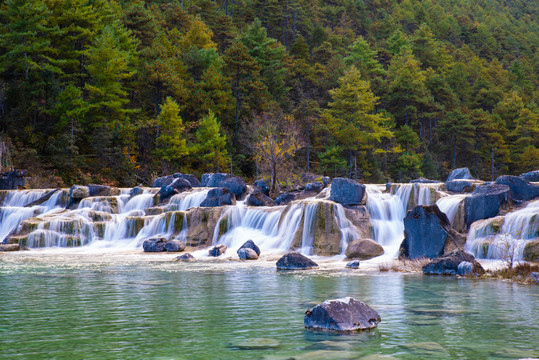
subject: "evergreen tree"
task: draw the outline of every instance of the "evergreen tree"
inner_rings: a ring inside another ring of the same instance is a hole
[[[167,97],[162,107],[158,117],[159,133],[157,140],[156,156],[160,158],[163,173],[168,174],[170,169],[170,164],[176,164],[178,160],[189,153],[183,133],[185,129],[183,122],[179,114],[180,110],[179,106],[171,97]]]
[[[226,168],[229,158],[226,148],[226,137],[221,134],[220,124],[217,119],[214,113],[210,110],[208,114],[202,119],[196,132],[196,138],[197,142],[191,151],[191,153],[195,153],[200,161],[200,166],[203,171],[208,171],[219,172],[221,169]]]

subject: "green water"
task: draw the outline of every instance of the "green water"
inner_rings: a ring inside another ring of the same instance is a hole
[[[152,261],[117,264],[113,261],[95,263],[30,261],[25,259],[4,261],[0,257],[0,359],[335,359],[387,359],[391,357],[399,359],[514,359],[539,356],[539,286],[526,286],[497,281],[483,281],[393,273],[362,273],[338,268],[311,272],[277,272],[271,265],[207,264],[186,264]],[[354,335],[338,335],[303,330],[304,311],[322,300],[351,296],[369,304],[381,314],[382,321],[376,330]],[[264,349],[242,349],[242,342],[254,338],[266,338],[273,347]]]

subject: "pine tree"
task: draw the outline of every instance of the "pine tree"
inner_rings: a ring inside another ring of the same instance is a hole
[[[471,122],[469,117],[465,115],[459,110],[456,110],[448,113],[439,123],[438,129],[441,140],[445,139],[448,143],[448,149],[450,154],[451,166],[452,169],[456,168],[457,154],[457,145],[463,146],[466,144],[471,144],[472,142],[474,127]]]
[[[365,39],[360,35],[355,41],[350,48],[350,54],[344,59],[345,63],[349,66],[354,66],[361,72],[362,76],[366,78],[370,75],[384,75],[385,71],[378,61],[376,59],[377,52],[371,50],[369,45]]]
[[[155,153],[160,159],[163,173],[167,174],[169,172],[170,166],[189,153],[183,133],[185,129],[181,118],[179,114],[180,110],[179,106],[171,97],[167,97],[162,107],[158,117],[159,131],[159,136],[157,139],[157,146]]]
[[[202,119],[196,132],[196,138],[197,142],[190,152],[196,154],[200,162],[200,166],[203,171],[212,171],[217,172],[226,167],[228,160],[228,153],[226,149],[226,137],[221,134],[220,124],[217,119],[214,113],[210,110],[208,114]]]

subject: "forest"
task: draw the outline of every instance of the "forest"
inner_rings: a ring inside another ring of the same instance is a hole
[[[29,170],[34,186],[49,187],[91,182],[121,186],[150,183],[156,176],[179,171],[197,174],[208,172],[229,172],[251,179],[269,177],[282,189],[294,186],[305,173],[352,177],[364,182],[408,181],[421,176],[440,180],[453,168],[467,166],[478,179],[490,180],[502,174],[518,174],[539,168],[539,132],[538,83],[539,7],[537,1],[515,0],[177,0],[173,1],[59,0],[0,0],[0,141],[6,149],[2,166]]]

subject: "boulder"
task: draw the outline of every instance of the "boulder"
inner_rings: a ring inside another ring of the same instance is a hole
[[[90,184],[88,185],[89,195],[90,197],[99,196],[116,196],[120,195],[120,190],[117,188],[115,188],[103,185]]]
[[[459,265],[462,263],[470,263],[472,268],[470,273],[468,264],[463,264],[460,268],[461,273],[468,275],[469,274],[481,275],[485,273],[483,267],[475,259],[473,255],[464,251],[456,250],[446,255],[437,258],[422,267],[422,269],[424,274],[429,275],[455,275],[459,274]]]
[[[201,182],[195,176],[191,174],[175,173],[173,176],[173,178],[180,178],[186,180],[190,183],[192,187],[201,187]]]
[[[473,275],[474,264],[468,261],[463,261],[458,265],[457,270],[457,274],[461,276],[466,276]]]
[[[535,262],[539,262],[539,240],[534,240],[536,241],[528,241],[525,246],[523,252],[523,259],[526,261]]]
[[[178,178],[173,180],[170,184],[162,187],[159,193],[161,202],[166,200],[173,196],[182,192],[192,189],[190,182],[182,178]]]
[[[255,188],[255,189],[247,198],[247,205],[252,206],[275,206],[276,204],[274,200],[264,194],[259,188]]]
[[[296,196],[296,194],[292,193],[282,193],[284,194],[280,194],[275,200],[276,205],[285,205],[289,203],[294,200],[295,200]]]
[[[179,240],[172,240],[165,244],[164,249],[165,251],[170,252],[179,252],[184,251],[186,246],[185,243]]]
[[[410,183],[438,183],[441,181],[434,180],[430,180],[423,177],[419,177],[421,178],[415,179],[410,181]]]
[[[408,258],[412,259],[426,257],[431,258],[435,258],[442,255],[448,235],[448,231],[450,224],[446,214],[440,211],[437,205],[427,206],[420,205],[415,207],[409,211],[404,219],[404,231],[405,237],[400,248],[400,258]]]
[[[20,245],[18,243],[15,243],[11,244],[0,244],[0,252],[17,251],[21,250],[20,249]]]
[[[167,211],[167,208],[163,206],[158,206],[154,207],[147,208],[144,210],[145,214],[145,215],[149,216],[158,215],[163,213]]]
[[[306,257],[299,253],[295,252],[289,252],[281,257],[276,263],[277,269],[282,270],[302,270],[313,269],[318,268],[318,264]]]
[[[245,260],[255,260],[259,257],[255,250],[254,250],[250,248],[240,248],[237,252],[238,255],[240,259]]]
[[[512,199],[518,201],[528,201],[533,199],[539,196],[539,185],[531,184],[526,180],[523,177],[515,176],[504,175],[497,178],[495,182],[497,184],[505,185],[509,186],[510,190],[510,194]]]
[[[539,170],[535,170],[525,173],[524,173],[519,176],[530,182],[539,182]]]
[[[129,193],[131,197],[143,194],[144,191],[141,186],[137,186],[137,187],[132,188]]]
[[[258,187],[263,194],[267,196],[269,196],[270,189],[264,179],[258,179],[260,180],[256,180],[253,185],[256,187]]]
[[[468,179],[472,180],[474,179],[471,174],[468,168],[458,168],[451,171],[446,180],[446,182],[451,181],[457,179]]]
[[[257,256],[260,256],[260,248],[255,244],[253,240],[247,240],[238,250],[238,251],[242,249],[248,248],[251,249],[255,252]]]
[[[185,253],[175,258],[175,260],[180,261],[191,262],[196,261],[195,257],[189,253]]]
[[[344,332],[352,332],[373,329],[380,323],[381,319],[380,315],[373,309],[366,304],[358,300],[348,297],[340,299],[327,300],[311,309],[307,310],[305,314],[304,323],[305,327],[309,329],[320,330]]]
[[[215,246],[209,250],[209,256],[216,257],[217,257],[225,253],[227,249],[227,246],[223,244],[220,244]]]
[[[202,175],[201,180],[201,186],[204,187],[217,187],[220,182],[228,178],[231,175],[224,173],[206,173]]]
[[[168,242],[166,238],[165,238],[159,237],[161,238],[154,238],[146,240],[143,243],[143,248],[144,252],[161,252],[165,251],[165,246]]]
[[[384,252],[383,247],[374,241],[370,239],[358,239],[351,242],[348,246],[345,252],[346,258],[355,259],[366,260],[382,255]]]
[[[174,179],[174,176],[172,175],[166,175],[168,176],[159,177],[155,179],[153,183],[153,187],[161,187],[166,186],[171,184]]]
[[[0,190],[14,190],[25,187],[26,183],[26,178],[25,180],[26,171],[22,170],[16,170],[11,172],[1,173],[0,176]]]
[[[351,261],[346,264],[346,268],[354,269],[358,269],[360,265],[360,262],[358,260],[354,260],[352,261]]]
[[[359,183],[351,179],[343,178],[334,178],[331,185],[331,191],[329,200],[334,201],[346,206],[356,205],[360,205],[363,200],[365,193],[365,185]]]
[[[329,185],[331,181],[330,177],[326,176],[325,176],[321,178],[322,182],[324,185],[325,186]]]
[[[235,205],[236,202],[235,195],[226,188],[214,188],[209,191],[206,198],[200,205],[200,207],[215,207],[227,205]]]
[[[244,181],[239,177],[229,177],[219,183],[217,187],[225,188],[227,189],[235,195],[236,199],[241,200],[246,192],[247,191],[247,187]]]
[[[75,185],[70,188],[69,195],[70,199],[74,200],[75,201],[79,201],[85,198],[90,196],[89,188],[86,186],[84,186]]]
[[[496,216],[499,212],[500,208],[508,203],[510,193],[510,189],[507,185],[495,184],[489,184],[487,185],[482,185],[477,187],[471,195],[466,197],[464,205],[465,211],[465,221],[467,226],[478,220],[490,218]]]
[[[310,183],[307,183],[305,186],[304,191],[307,192],[313,192],[318,193],[325,187],[324,183],[320,182],[314,182]]]
[[[447,191],[458,193],[467,192],[472,192],[474,188],[474,184],[472,181],[466,180],[452,180],[445,183]]]

